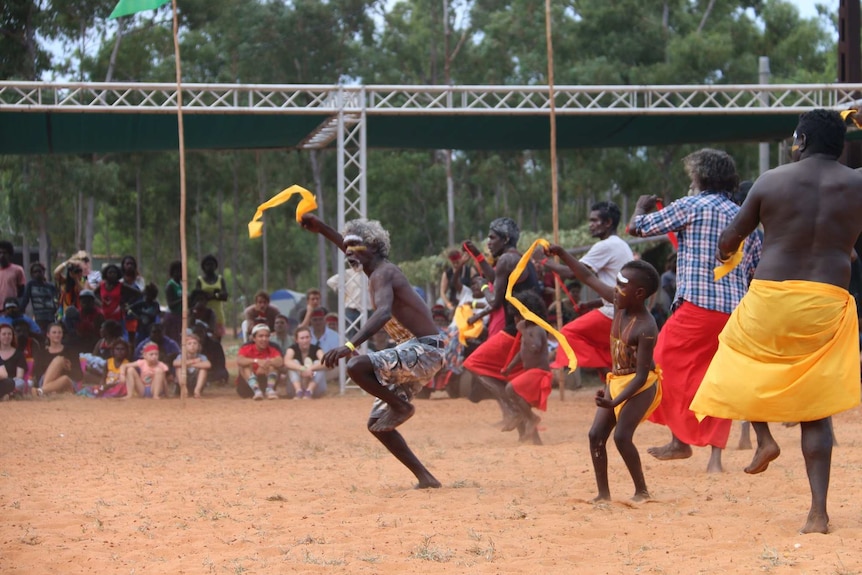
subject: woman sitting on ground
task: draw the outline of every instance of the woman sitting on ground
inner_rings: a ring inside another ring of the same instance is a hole
[[[65,329],[63,323],[54,323],[48,326],[46,347],[36,354],[33,368],[34,394],[39,395],[50,393],[68,391],[74,393],[79,389],[83,376],[78,355],[73,349],[63,344]]]
[[[0,324],[0,400],[8,399],[17,390],[23,390],[26,384],[23,378],[26,370],[26,363],[23,352],[16,347],[16,337],[12,325],[6,324]]]
[[[295,343],[286,350],[284,358],[284,366],[287,370],[288,376],[293,388],[294,399],[308,399],[322,397],[326,392],[326,377],[325,372],[326,368],[322,361],[324,353],[318,346],[311,344],[311,331],[309,327],[298,327],[295,333]],[[292,394],[291,389],[287,389],[288,395]]]

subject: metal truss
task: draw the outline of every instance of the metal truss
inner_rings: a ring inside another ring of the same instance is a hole
[[[513,86],[295,85],[183,84],[183,106],[187,113],[216,113],[269,114],[279,111],[297,114],[335,114],[341,111],[365,112],[374,115],[405,114],[548,114],[551,106],[547,86]],[[555,86],[556,113],[562,115],[615,114],[733,114],[769,111],[780,113],[800,113],[817,107],[842,108],[859,104],[862,84],[772,84],[764,85],[578,86]],[[112,112],[173,113],[176,109],[176,84],[108,83],[56,83],[0,81],[0,110],[74,112],[87,111]]]
[[[185,114],[273,114],[282,113],[324,115],[328,117],[298,145],[305,149],[324,148],[337,138],[338,168],[338,230],[348,220],[366,215],[366,128],[368,115],[547,115],[551,112],[548,86],[284,85],[183,84],[183,107]],[[847,109],[862,104],[862,84],[762,84],[754,85],[584,86],[555,86],[556,115],[727,115],[761,113],[796,114],[816,108]],[[0,112],[75,112],[176,114],[177,86],[170,83],[56,83],[1,81],[0,86]],[[348,326],[344,298],[339,298],[339,337],[341,342],[366,319],[367,312]],[[339,362],[340,392],[348,388],[344,362]],[[364,309],[369,310],[367,286],[362,287]],[[345,255],[339,251],[338,268],[344,271]],[[345,274],[340,274],[339,289],[344,294]]]
[[[335,129],[337,140],[338,166],[338,196],[337,215],[338,231],[343,230],[345,222],[353,219],[366,217],[367,212],[366,159],[366,115],[364,111],[354,112],[340,110],[336,116]],[[368,300],[367,282],[357,274],[351,276],[350,281],[361,284],[349,287],[361,289],[362,307],[360,316],[349,322],[346,312],[346,298],[342,295],[346,293],[345,255],[340,249],[338,253],[339,287],[338,310],[339,342],[347,342],[346,334],[357,332],[367,318]],[[354,384],[347,385],[345,361],[339,361],[340,393],[344,393],[347,387],[358,387]],[[362,351],[367,351],[367,342],[363,342]]]

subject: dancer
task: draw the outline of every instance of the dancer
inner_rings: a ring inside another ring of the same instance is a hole
[[[766,172],[756,181],[739,213],[720,235],[719,258],[724,261],[740,249],[740,243],[761,222],[764,229],[763,256],[749,291],[731,317],[720,336],[720,346],[690,407],[700,417],[709,416],[752,421],[758,446],[745,473],[762,473],[781,452],[766,422],[800,421],[801,445],[811,492],[811,507],[801,533],[827,533],[829,520],[826,506],[833,442],[831,415],[859,405],[858,322],[854,300],[848,291],[853,246],[862,231],[862,174],[837,162],[843,150],[846,127],[838,112],[820,109],[802,115],[795,131],[792,152],[794,162]]]
[[[659,287],[659,274],[648,262],[634,260],[624,264],[617,277],[615,287],[605,284],[588,269],[559,246],[553,245],[547,249],[548,254],[558,256],[573,272],[578,279],[592,288],[604,299],[613,301],[615,310],[610,339],[610,346],[613,365],[605,387],[596,392],[597,411],[589,434],[591,455],[599,493],[592,501],[610,500],[606,441],[614,430],[614,441],[634,482],[635,491],[632,501],[642,501],[650,498],[637,449],[632,440],[637,426],[655,410],[662,398],[660,376],[653,359],[653,352],[658,332],[656,321],[644,303]]]
[[[684,157],[683,164],[691,182],[690,194],[653,213],[658,198],[646,195],[640,197],[629,228],[633,235],[654,236],[676,231],[679,239],[675,300],[671,305],[672,313],[659,334],[655,350],[655,361],[663,370],[663,401],[651,417],[651,421],[668,426],[672,434],[671,442],[663,446],[649,448],[647,453],[660,460],[683,459],[692,456],[691,445],[712,447],[706,472],[713,473],[722,472],[721,453],[726,446],[732,421],[711,418],[699,422],[688,407],[718,346],[718,335],[747,289],[760,256],[761,242],[759,232],[753,232],[746,244],[742,263],[719,281],[715,281],[713,271],[719,234],[740,209],[731,199],[739,184],[734,160],[725,151],[702,149]]]
[[[425,467],[410,449],[396,428],[413,416],[415,409],[411,403],[412,396],[443,366],[445,344],[426,304],[413,289],[401,270],[388,260],[390,246],[389,233],[375,220],[358,219],[347,222],[342,235],[312,214],[304,214],[300,224],[309,231],[320,234],[344,252],[348,263],[354,269],[362,269],[369,279],[369,294],[374,311],[352,339],[324,354],[324,364],[332,369],[342,357],[352,356],[347,363],[347,371],[352,381],[376,398],[367,425],[370,432],[403,464],[414,474],[419,481],[416,488],[437,488],[442,485]],[[354,356],[356,347],[370,338],[382,328],[398,343],[396,347]]]

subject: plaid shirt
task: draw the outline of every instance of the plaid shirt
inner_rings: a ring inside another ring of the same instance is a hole
[[[739,209],[724,193],[702,192],[694,196],[688,196],[675,201],[660,211],[634,217],[632,234],[640,236],[654,236],[672,232],[678,232],[679,249],[678,256],[676,301],[683,300],[706,309],[730,314],[746,292],[760,258],[762,247],[762,233],[756,230],[745,240],[743,260],[733,271],[719,281],[714,281],[713,268],[720,264],[716,258],[720,233],[732,222]]]

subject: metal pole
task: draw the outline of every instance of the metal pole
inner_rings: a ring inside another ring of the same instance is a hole
[[[768,141],[759,143],[759,175],[770,169],[770,154]],[[763,56],[759,58],[759,84],[766,85],[770,83],[770,66],[768,57]],[[769,107],[769,94],[765,91],[761,93],[760,99],[764,108]]]

